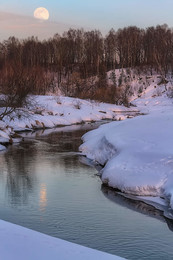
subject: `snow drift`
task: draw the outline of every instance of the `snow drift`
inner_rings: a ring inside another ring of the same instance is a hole
[[[119,189],[123,192],[135,195],[164,197],[167,204],[173,209],[173,115],[172,111],[168,109],[166,112],[154,112],[149,115],[141,116],[120,122],[113,122],[99,127],[99,129],[94,130],[84,135],[83,139],[84,143],[80,147],[80,151],[89,158],[105,166],[101,171],[101,181],[111,187]]]

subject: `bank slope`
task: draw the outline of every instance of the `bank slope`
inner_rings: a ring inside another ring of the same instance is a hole
[[[172,101],[166,97],[159,97],[155,99],[150,97],[145,100],[141,99],[135,102],[140,105],[141,110],[145,108],[145,104],[147,101],[148,115],[142,116],[120,122],[113,122],[99,127],[99,128],[88,133],[83,138],[84,144],[80,146],[80,151],[89,158],[103,165],[105,167],[100,171],[102,182],[111,187],[116,188],[125,193],[141,196],[149,196],[161,198],[156,202],[164,201],[164,204],[173,210],[173,111]],[[168,213],[172,219],[173,217],[171,209]],[[154,197],[152,201],[156,201]],[[152,200],[151,198],[147,200]]]

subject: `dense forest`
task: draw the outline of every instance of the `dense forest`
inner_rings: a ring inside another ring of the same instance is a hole
[[[102,99],[106,96],[115,96],[117,92],[117,88],[121,86],[121,79],[118,80],[118,85],[114,74],[112,74],[112,81],[111,88],[107,86],[107,72],[111,70],[127,68],[136,68],[140,71],[148,70],[152,74],[153,70],[158,72],[165,78],[168,71],[173,73],[173,30],[166,25],[160,25],[145,29],[141,29],[134,26],[124,28],[116,31],[112,29],[104,38],[99,30],[89,31],[70,29],[61,36],[57,33],[54,37],[47,40],[41,41],[34,37],[21,40],[12,37],[0,43],[0,90],[1,94],[5,94],[12,93],[16,96],[18,105],[22,105],[22,97],[29,93],[36,94],[44,94],[50,92],[54,92],[58,89],[66,95],[84,98]]]

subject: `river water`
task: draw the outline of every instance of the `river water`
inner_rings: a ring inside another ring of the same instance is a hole
[[[98,176],[95,168],[87,165],[85,160],[78,153],[78,148],[81,143],[81,136],[90,129],[96,127],[96,125],[85,125],[79,126],[61,128],[50,131],[24,134],[24,141],[19,145],[13,145],[5,152],[0,152],[0,218],[4,220],[24,226],[43,233],[93,248],[130,259],[166,259],[164,260],[173,259],[173,222],[164,218],[161,212],[141,202],[136,202],[123,197],[114,191],[103,186]]]

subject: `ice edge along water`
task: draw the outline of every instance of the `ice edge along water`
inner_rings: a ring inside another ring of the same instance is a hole
[[[119,189],[122,192],[128,194],[135,195],[138,200],[142,200],[164,211],[165,217],[173,218],[172,210],[173,208],[173,127],[173,102],[165,95],[152,98],[153,89],[151,86],[149,95],[145,95],[141,98],[135,101],[135,103],[141,111],[146,110],[146,103],[147,105],[148,115],[142,116],[119,122],[114,122],[101,126],[97,129],[89,132],[83,136],[83,144],[79,147],[82,154],[104,166],[100,173],[101,175],[102,182],[111,187]]]
[[[52,260],[58,259],[65,260],[73,259],[78,260],[112,260],[119,260],[123,258],[106,253],[79,245],[56,238],[13,224],[0,220],[0,235],[1,239],[0,248],[0,260],[36,260],[40,259],[45,260],[51,259]]]

